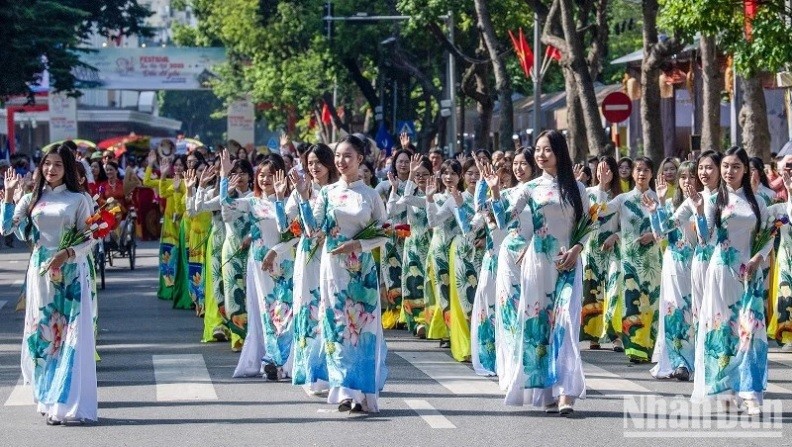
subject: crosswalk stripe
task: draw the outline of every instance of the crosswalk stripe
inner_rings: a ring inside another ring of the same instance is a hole
[[[489,379],[475,375],[470,367],[456,361],[445,353],[439,352],[395,352],[395,354],[407,361],[425,374],[456,395],[484,395],[503,396],[504,394],[499,388],[497,383]]]
[[[32,385],[25,385],[21,376],[4,404],[4,406],[27,406],[34,405]]]
[[[632,381],[587,362],[583,362],[583,367],[587,389],[603,395],[612,396],[621,396],[629,394],[657,394],[652,391]]]
[[[4,300],[0,300],[0,310],[2,310],[2,309],[7,303],[8,302]]]
[[[218,400],[218,398],[208,372],[203,356],[199,354],[184,354],[180,355],[152,355],[156,385],[156,394],[158,402]]]
[[[424,400],[405,400],[405,403],[412,409],[433,429],[451,429],[456,427],[452,422],[445,417],[428,402]]]
[[[792,367],[792,353],[774,352],[768,352],[768,360],[788,367]]]

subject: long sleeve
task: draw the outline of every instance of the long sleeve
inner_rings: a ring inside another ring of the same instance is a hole
[[[143,181],[143,185],[150,188],[159,189],[159,180],[155,179],[152,179],[152,167],[147,165],[144,175]]]
[[[531,195],[531,191],[528,187],[522,186],[517,186],[520,190],[516,191],[512,189],[507,199],[506,194],[501,194],[500,200],[492,200],[492,208],[496,223],[499,229],[506,229],[513,219],[521,213],[527,205]]]
[[[767,207],[762,201],[758,201],[759,208],[760,212],[761,229],[764,230],[767,225],[773,225],[773,223],[769,223],[768,220],[769,215]],[[761,255],[762,258],[762,262],[766,261],[774,245],[774,239],[770,237],[766,244],[761,248],[757,254]]]
[[[395,189],[391,188],[390,194],[388,198],[386,209],[389,217],[395,217],[402,213],[406,211],[407,207],[406,203],[399,200],[401,197]],[[406,196],[406,190],[404,194]]]
[[[286,254],[289,250],[294,249],[298,242],[299,242],[299,238],[295,238],[285,242],[280,242],[274,245],[270,250],[276,253],[277,257],[281,257]]]
[[[474,198],[474,211],[478,212],[485,208],[487,204],[487,195],[489,190],[488,185],[485,180],[479,180],[476,185],[475,189]]]
[[[384,204],[378,195],[372,194],[367,199],[371,201],[372,214],[372,218],[377,226],[382,226],[387,219],[387,215]],[[359,240],[363,252],[371,252],[373,249],[384,246],[388,238],[384,237],[373,238],[375,239]]]
[[[221,207],[221,211],[224,217],[224,221],[228,221],[231,217],[227,215],[231,210],[238,212],[250,212],[252,206],[250,198],[235,198],[229,195],[228,190],[228,178],[222,178],[220,184],[220,192],[219,194]]]
[[[196,200],[196,196],[197,192],[193,190],[192,194],[188,194],[186,197],[186,213],[188,217],[193,217],[198,214],[196,210],[195,202]]]
[[[300,205],[302,214],[306,227],[312,231],[310,232],[317,232],[321,230],[324,223],[327,210],[327,189],[323,188],[319,193],[317,198],[313,205],[308,201],[301,201]]]
[[[27,212],[32,196],[31,194],[25,194],[17,204],[2,202],[2,235],[9,235],[15,233],[20,240],[25,240],[24,233],[24,229],[28,224]]]
[[[283,233],[287,231],[289,226],[289,220],[286,211],[286,206],[282,200],[276,200],[274,203],[275,207],[276,219],[276,223],[279,232]]]
[[[78,204],[77,207],[75,219],[75,226],[78,231],[86,231],[88,228],[87,219],[91,216],[93,209],[93,204],[90,198],[84,194],[80,194],[81,199]],[[97,240],[90,238],[88,240],[80,244],[71,247],[74,252],[74,258],[83,257],[87,256],[90,251]]]
[[[427,217],[430,227],[434,227],[442,225],[446,220],[455,218],[455,214],[451,204],[453,203],[453,198],[449,196],[442,205],[438,205],[436,201],[432,202],[426,201]]]
[[[212,191],[213,190],[199,187],[197,191],[194,203],[196,212],[212,212],[221,210],[220,196],[217,194],[212,195]]]

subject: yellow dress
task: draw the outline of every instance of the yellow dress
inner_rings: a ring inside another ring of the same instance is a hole
[[[184,182],[180,182],[177,188],[173,188],[173,180],[168,178],[152,179],[152,172],[151,167],[147,167],[144,177],[143,184],[158,191],[159,196],[166,201],[161,232],[159,256],[159,286],[157,294],[159,298],[167,300],[174,300],[174,291],[176,284],[179,258],[183,251],[183,246],[179,243],[180,223],[186,207],[184,197],[186,192]]]

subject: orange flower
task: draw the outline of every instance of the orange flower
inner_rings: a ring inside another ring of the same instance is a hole
[[[396,224],[395,227],[396,236],[403,239],[409,237],[411,234],[411,228],[409,224]]]
[[[300,237],[302,233],[302,229],[300,224],[298,220],[296,219],[290,223],[289,228],[289,229],[295,237]]]

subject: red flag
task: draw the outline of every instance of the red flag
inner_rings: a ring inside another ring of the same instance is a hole
[[[546,58],[550,58],[559,61],[561,60],[562,56],[559,50],[556,48],[552,46],[547,46],[546,51]]]
[[[326,103],[324,103],[323,106],[321,115],[321,119],[322,123],[328,125],[332,123],[332,116]]]
[[[515,52],[526,77],[530,77],[531,70],[533,67],[533,53],[524,36],[522,28],[519,28],[519,38],[515,38],[514,34],[510,31],[508,32],[513,44]]]
[[[759,0],[743,0],[744,6],[744,25],[746,38],[749,42],[752,37],[752,22],[756,15],[758,10],[759,4]]]

